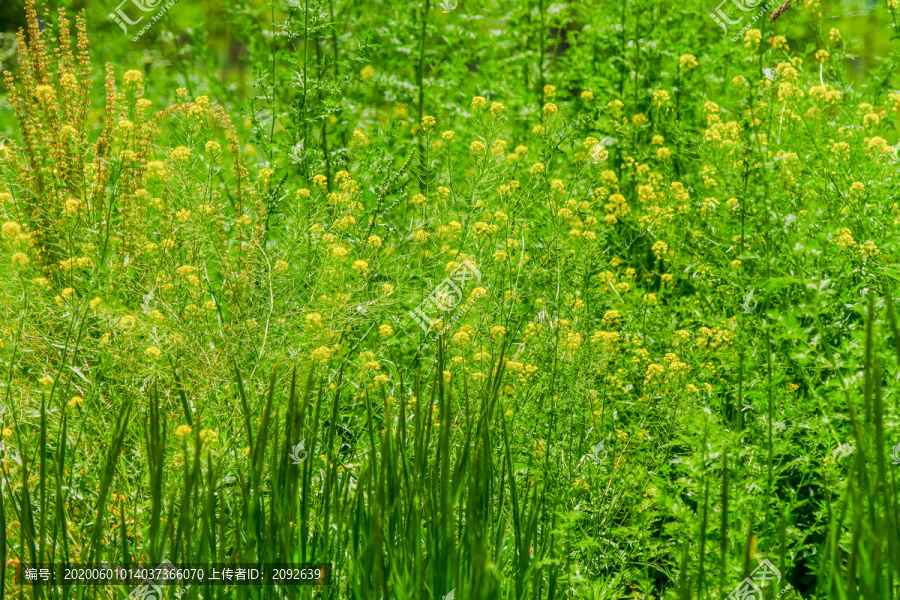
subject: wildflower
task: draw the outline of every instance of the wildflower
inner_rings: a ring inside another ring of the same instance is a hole
[[[279,260],[274,264],[273,270],[277,273],[283,273],[287,271],[289,267],[288,263],[283,260]]]
[[[752,48],[758,45],[762,38],[762,32],[758,29],[753,28],[747,31],[743,39],[745,48]]]
[[[773,37],[770,41],[770,43],[775,50],[782,49],[789,52],[789,47],[787,41],[785,37],[781,35],[778,35]]]
[[[383,283],[385,284],[382,284],[382,291],[385,295],[389,295],[393,293],[394,292],[394,288],[391,284],[387,283]]]
[[[1,231],[2,231],[2,237],[5,239],[12,239],[17,237],[21,234],[22,230],[21,226],[18,222],[12,221],[8,221],[3,223]]]
[[[836,43],[841,41],[841,34],[839,30],[835,28],[831,28],[829,32],[829,39],[831,43]]]
[[[821,49],[815,53],[815,58],[816,62],[820,63],[824,63],[829,61],[830,57],[830,53],[827,50]]]
[[[698,66],[698,62],[695,56],[691,54],[683,54],[679,59],[679,68],[684,69],[689,69],[694,68]]]
[[[543,112],[545,116],[552,116],[558,114],[558,108],[556,104],[552,103],[546,103],[543,107]]]
[[[543,88],[544,95],[551,99],[555,98],[556,90],[556,86],[550,84],[546,84]]]
[[[73,409],[83,406],[84,402],[83,397],[79,395],[75,395],[69,400],[67,404],[68,408]]]
[[[332,349],[327,346],[323,346],[314,350],[311,354],[311,359],[314,361],[328,360],[332,353]]]
[[[671,151],[665,147],[659,147],[656,152],[657,159],[663,161],[669,159],[671,155]]]
[[[484,152],[485,148],[485,144],[478,140],[472,142],[470,146],[470,150],[474,153],[479,153]]]
[[[545,166],[541,163],[538,162],[533,164],[530,168],[529,171],[532,175],[541,174],[545,172]]]
[[[45,103],[49,103],[55,101],[56,91],[52,86],[48,85],[38,85],[35,89],[35,96],[41,101]]]
[[[177,160],[187,161],[190,156],[190,149],[184,146],[179,146],[172,150],[171,154],[171,158]]]
[[[604,313],[603,321],[610,323],[615,323],[620,321],[622,317],[621,318],[621,313],[617,310],[608,310]]]
[[[180,209],[176,214],[177,220],[181,223],[186,223],[189,219],[191,214],[189,210],[185,209]]]
[[[377,387],[389,382],[390,378],[384,374],[380,374],[375,376],[373,380],[373,384]]]
[[[449,130],[442,132],[442,139],[449,142],[453,140],[454,136],[455,135],[453,131]]]
[[[212,444],[218,442],[218,434],[216,431],[209,429],[204,429],[200,431],[199,436],[202,442],[206,444]]]
[[[592,91],[587,90],[582,92],[581,91],[580,98],[585,101],[589,101],[594,99],[594,95]]]
[[[497,117],[501,116],[506,107],[501,103],[497,102],[493,102],[490,109],[491,114],[493,117]]]
[[[149,346],[145,351],[145,355],[153,360],[158,360],[161,356],[161,350],[156,346]]]
[[[413,205],[419,206],[423,206],[427,203],[427,198],[422,194],[415,194],[410,201]]]
[[[192,434],[193,430],[191,426],[186,424],[182,424],[175,431],[175,437],[182,438],[188,435]]]
[[[379,328],[379,333],[380,337],[385,338],[390,337],[393,333],[393,328],[388,324],[382,324]]]
[[[662,241],[656,241],[652,247],[652,251],[657,259],[663,259],[668,249],[668,245]]]
[[[668,103],[670,99],[668,92],[664,90],[656,90],[653,94],[653,104],[656,106],[661,107]]]
[[[363,260],[356,260],[352,266],[353,270],[357,271],[358,274],[363,275],[367,273],[369,269],[369,265],[367,261]]]
[[[26,266],[30,263],[30,259],[26,253],[22,252],[15,252],[11,258],[12,262],[22,267]]]
[[[433,129],[436,123],[434,116],[423,116],[421,122],[423,127],[427,132]]]
[[[119,327],[125,329],[133,327],[136,323],[136,318],[132,315],[126,315],[121,317],[118,323]]]
[[[320,174],[316,174],[313,178],[313,186],[318,187],[324,188],[327,184],[327,176]]]
[[[475,96],[471,103],[471,108],[476,109],[482,108],[486,106],[486,99],[482,96]]]
[[[364,81],[368,80],[371,76],[375,74],[375,68],[370,65],[366,65],[368,66],[363,67],[360,72],[360,76]]]

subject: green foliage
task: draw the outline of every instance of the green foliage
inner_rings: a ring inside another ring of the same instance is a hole
[[[0,471],[0,595],[29,593],[13,582],[11,565],[41,561],[332,562],[336,579],[328,589],[192,586],[187,598],[505,598],[726,598],[766,559],[782,576],[762,584],[765,598],[889,598],[900,584],[897,488],[900,346],[896,307],[898,236],[896,0],[869,10],[808,1],[745,16],[724,34],[703,2],[624,1],[609,4],[312,1],[173,5],[133,43],[154,12],[125,32],[107,16],[114,6],[88,6],[70,36],[68,18],[26,3],[27,29],[20,38],[0,109],[0,288],[2,380]],[[34,598],[106,597],[102,587],[34,587]],[[852,11],[868,11],[880,50],[865,47]],[[111,61],[100,86],[98,58]]]

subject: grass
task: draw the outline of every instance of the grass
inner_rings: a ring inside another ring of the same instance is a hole
[[[734,43],[699,0],[674,5],[641,0],[604,5],[449,3],[228,2],[174,7],[135,44],[94,5],[75,17],[26,2],[17,59],[2,55],[7,93],[0,100],[0,393],[0,598],[117,598],[130,593],[129,586],[22,585],[13,578],[17,565],[36,563],[331,563],[334,581],[329,586],[170,586],[167,598],[541,599],[726,598],[751,578],[766,598],[894,598],[900,590],[897,482],[900,342],[896,311],[898,206],[896,1],[869,9],[866,36],[850,8],[811,0],[792,4],[772,23],[765,14]],[[761,563],[779,574],[761,580]]]

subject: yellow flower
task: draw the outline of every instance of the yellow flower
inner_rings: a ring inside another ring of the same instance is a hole
[[[478,140],[472,142],[470,146],[470,150],[474,153],[479,153],[484,152],[485,148],[485,144]]]
[[[71,409],[78,407],[83,406],[84,402],[83,397],[79,395],[75,395],[68,401],[67,406]]]
[[[40,85],[35,88],[35,96],[43,102],[48,103],[52,102],[55,98],[56,93],[55,89],[51,86],[47,85]]]
[[[123,79],[126,84],[137,84],[143,82],[143,77],[141,71],[137,70],[130,70],[125,72]]]
[[[191,426],[186,424],[179,426],[175,431],[175,437],[182,438],[186,436],[192,434],[193,430]]]
[[[180,209],[176,214],[176,219],[181,223],[186,223],[190,217],[190,211],[186,209]]]
[[[289,265],[286,261],[282,260],[278,260],[274,265],[273,270],[278,273],[283,273],[287,271],[289,267]]]
[[[369,269],[369,265],[367,261],[363,260],[356,260],[352,267],[356,271],[361,275],[365,275]]]
[[[656,152],[657,159],[663,161],[669,159],[671,155],[671,151],[665,147],[659,147]]]
[[[594,99],[594,95],[592,91],[587,90],[582,92],[581,91],[580,97],[582,100],[589,101]]]
[[[21,226],[18,222],[12,221],[8,221],[3,223],[2,228],[2,237],[6,239],[12,239],[17,237],[21,234],[22,230]]]
[[[314,361],[328,360],[332,353],[332,349],[327,346],[323,346],[314,350],[311,354],[311,359]]]
[[[209,429],[204,429],[200,431],[199,436],[202,441],[207,444],[212,444],[218,441],[218,434],[216,431]]]
[[[375,68],[370,65],[366,65],[368,66],[363,67],[360,72],[360,76],[364,81],[369,79],[373,75],[375,74]]]
[[[475,96],[471,103],[471,107],[474,109],[482,108],[486,106],[486,99],[482,96]]]
[[[545,165],[539,162],[534,164],[530,167],[529,171],[532,175],[544,173],[545,171]]]
[[[161,350],[156,346],[149,346],[145,351],[145,355],[150,358],[154,360],[158,360],[161,356]]]
[[[326,176],[322,174],[316,174],[313,178],[313,185],[316,187],[322,187],[322,188],[326,187],[328,181]]]
[[[422,117],[422,125],[425,130],[430,130],[434,128],[436,122],[435,117],[426,115]]]
[[[556,104],[552,103],[546,103],[543,107],[543,112],[545,116],[552,116],[558,114],[558,108]]]
[[[379,236],[373,235],[368,238],[367,243],[369,247],[378,248],[382,246],[382,240]]]
[[[390,325],[386,324],[382,324],[379,328],[379,335],[384,338],[391,336],[393,333],[393,329]]]
[[[12,262],[22,267],[26,266],[30,261],[28,255],[23,252],[15,252],[11,258]]]
[[[124,328],[122,329],[133,327],[136,323],[136,318],[131,315],[126,315],[121,317],[118,324],[120,328]]]
[[[449,142],[453,140],[455,134],[452,130],[447,130],[442,133],[442,137],[444,140]]]
[[[670,97],[667,91],[663,90],[656,90],[653,94],[653,104],[659,107],[663,106],[669,102]]]
[[[389,376],[382,374],[381,374],[374,376],[373,383],[375,386],[379,386],[388,382],[389,382]]]
[[[786,38],[781,35],[777,35],[772,38],[770,42],[773,48],[777,50],[782,49],[788,52],[789,48]]]
[[[505,110],[505,106],[501,103],[497,102],[493,102],[490,109],[492,116],[497,117],[501,116],[504,110]]]
[[[683,54],[679,59],[679,67],[682,69],[689,69],[694,68],[698,66],[697,60],[695,56],[691,54]]]
[[[190,149],[184,146],[180,146],[171,151],[171,158],[178,160],[187,161],[190,156]]]
[[[503,337],[506,332],[506,328],[500,325],[496,325],[491,328],[491,336],[495,338]]]
[[[820,63],[824,63],[830,61],[830,54],[827,50],[821,49],[815,53],[815,58],[816,62]]]
[[[207,153],[217,153],[221,152],[221,146],[218,142],[214,141],[208,141],[205,145],[205,149]]]

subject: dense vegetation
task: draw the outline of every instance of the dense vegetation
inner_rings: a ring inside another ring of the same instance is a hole
[[[93,5],[76,15],[28,0],[18,13],[24,30],[0,39],[6,94],[0,98],[0,436],[0,598],[119,598],[131,590],[119,586],[23,586],[12,577],[17,564],[51,562],[331,562],[335,581],[324,588],[191,586],[183,598],[526,599],[723,598],[743,588],[762,560],[779,575],[754,581],[765,598],[895,598],[900,592],[900,390],[898,150],[898,0],[860,8],[803,0],[778,6],[718,5],[734,24],[718,25],[707,2],[623,0],[613,3],[360,3],[349,0],[197,3]],[[128,24],[108,17],[121,7]]]

